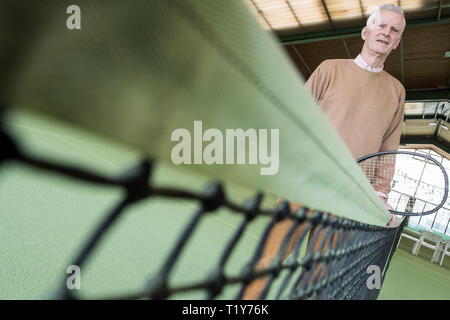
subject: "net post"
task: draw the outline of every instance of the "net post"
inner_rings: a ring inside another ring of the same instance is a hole
[[[407,221],[407,219],[403,218],[401,223],[400,224],[396,229],[396,233],[391,246],[388,257],[386,261],[385,265],[383,269],[382,275],[382,279],[384,279],[385,274],[389,266],[391,260],[395,252],[395,249],[397,246],[400,236]]]

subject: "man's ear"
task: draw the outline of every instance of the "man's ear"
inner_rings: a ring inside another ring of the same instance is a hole
[[[364,40],[366,40],[367,36],[367,26],[366,26],[362,29],[361,34],[361,38]]]

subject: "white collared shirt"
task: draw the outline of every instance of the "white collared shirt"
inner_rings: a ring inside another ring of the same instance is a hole
[[[380,73],[383,69],[384,65],[381,66],[381,68],[373,68],[368,65],[364,60],[361,55],[360,53],[354,60],[355,63],[360,67],[365,70],[378,73],[379,71]]]

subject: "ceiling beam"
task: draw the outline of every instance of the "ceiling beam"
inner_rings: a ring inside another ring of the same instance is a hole
[[[409,144],[407,145],[403,145],[399,146],[399,149],[430,149],[443,157],[450,160],[450,154],[446,152],[440,148],[432,144]]]
[[[271,31],[275,32],[267,18],[265,16],[262,10],[255,4],[254,0],[250,0],[250,1],[259,14],[263,19],[269,27],[271,30]]]
[[[442,8],[443,0],[440,0],[439,8],[438,10],[438,14],[437,21],[438,21],[440,20]]]
[[[293,46],[292,46],[298,57],[302,62],[308,71],[310,76],[312,73],[312,72],[309,66],[299,52],[295,46],[294,44]]]
[[[325,0],[321,0],[322,5],[325,11],[329,21],[332,28],[335,29],[335,27],[332,19],[327,6]]]
[[[449,100],[450,98],[450,89],[446,89],[424,90],[407,90],[406,93],[406,101],[417,101],[438,100]]]
[[[309,33],[293,35],[285,36],[279,36],[282,45],[288,45],[310,43],[338,39],[342,39],[355,37],[361,35],[361,28],[353,28],[341,29],[325,31]]]
[[[343,44],[347,55],[348,59],[352,59],[348,46],[345,39],[342,39]]]
[[[404,136],[402,135],[400,140],[400,144],[402,145],[415,144],[431,144],[441,149],[447,153],[450,153],[450,146],[447,142],[440,140],[438,140],[432,137],[428,137],[408,136]]]
[[[357,26],[359,27],[336,29],[316,32],[298,34],[288,35],[279,35],[278,37],[282,45],[289,45],[316,42],[337,39],[343,39],[355,37],[359,37],[360,36],[363,25]],[[415,27],[437,25],[450,23],[450,16],[446,17],[440,17],[439,21],[434,18],[407,20],[407,28]]]
[[[365,21],[365,17],[364,8],[362,2],[362,0],[359,0],[359,4],[361,13],[361,18],[364,23]]]
[[[292,8],[289,0],[285,0],[286,3],[291,12],[299,26],[302,27],[301,23],[299,19]]]

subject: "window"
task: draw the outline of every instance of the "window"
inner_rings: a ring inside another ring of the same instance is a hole
[[[449,226],[450,216],[450,201],[449,198],[443,207],[433,214],[419,217],[413,216],[409,217],[408,223],[407,227],[418,230],[425,230],[432,231],[439,234],[445,238],[450,238],[450,230]],[[434,185],[433,182],[426,173],[419,179],[419,186],[417,189],[417,200],[414,205],[422,208],[433,207],[432,203],[436,201],[435,200],[444,190]],[[437,153],[430,149],[416,149],[415,152],[427,154],[435,159],[443,165],[449,175],[450,169],[450,161],[445,157]],[[404,150],[414,151],[410,149],[401,149]],[[402,207],[401,203],[398,207]]]

